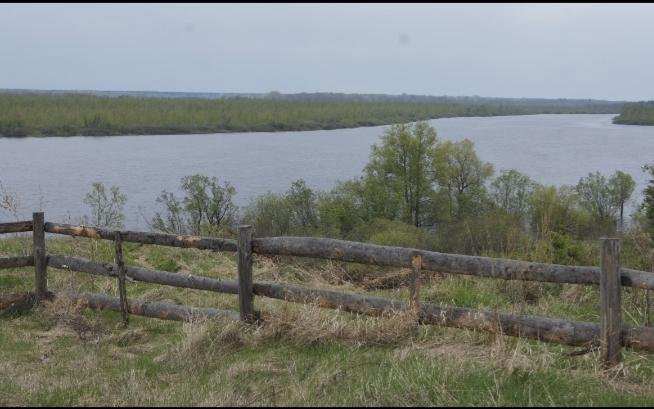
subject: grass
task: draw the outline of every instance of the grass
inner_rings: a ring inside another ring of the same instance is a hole
[[[0,316],[0,405],[324,405],[337,406],[482,405],[489,406],[520,405],[650,405],[654,400],[654,355],[625,350],[625,365],[609,371],[599,369],[597,352],[571,357],[574,348],[470,331],[414,325],[402,312],[378,319],[256,297],[256,307],[263,312],[264,322],[259,328],[223,321],[172,322],[131,316],[128,328],[122,326],[119,313],[85,310],[62,298],[20,315]],[[572,319],[597,321],[597,293],[595,287],[512,282],[432,274],[420,289],[423,301]],[[405,286],[397,286],[407,271],[293,259],[256,257],[254,279],[292,282],[313,287],[330,288],[402,298],[408,297]],[[126,263],[233,280],[236,276],[236,261],[232,254],[125,244]],[[218,308],[238,309],[236,296],[130,282],[128,296]],[[67,271],[49,269],[49,287],[54,290],[92,291],[116,295],[116,281]],[[112,243],[68,238],[48,240],[48,252],[112,261]],[[33,288],[33,268],[0,271],[0,292],[22,291]],[[624,291],[625,320],[642,324],[642,292]],[[30,238],[0,239],[0,255],[29,254]],[[380,285],[387,276],[400,277],[391,284]]]

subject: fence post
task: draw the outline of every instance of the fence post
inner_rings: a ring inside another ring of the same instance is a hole
[[[44,212],[35,212],[33,215],[33,251],[35,271],[35,290],[37,302],[46,299],[48,295],[47,284],[47,272],[46,251],[44,223]]]
[[[622,361],[621,349],[622,345],[622,341],[621,337],[622,331],[621,286],[620,245],[620,240],[616,238],[600,238],[600,245],[601,252],[600,267],[601,272],[600,277],[600,357],[604,367],[609,367],[617,364]]]
[[[420,318],[419,292],[420,286],[420,279],[422,263],[422,258],[420,254],[414,254],[412,257],[412,270],[410,276],[410,284],[409,288],[410,292],[410,303],[411,307],[416,314],[419,321]]]
[[[118,269],[118,286],[122,320],[125,327],[128,325],[129,321],[128,313],[129,313],[126,290],[126,271],[123,258],[122,237],[120,231],[116,231],[114,239],[115,245],[116,262]]]
[[[242,225],[238,227],[238,251],[238,276],[239,290],[238,294],[240,315],[241,321],[252,323],[256,320],[254,308],[253,279],[253,268],[252,241],[253,235],[252,226],[248,225]]]

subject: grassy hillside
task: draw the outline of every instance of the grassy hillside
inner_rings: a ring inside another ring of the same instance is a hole
[[[263,312],[264,323],[259,329],[226,322],[179,323],[132,317],[128,329],[121,326],[119,313],[87,311],[61,299],[24,314],[0,317],[0,405],[467,405],[645,405],[654,401],[654,355],[625,351],[625,366],[608,372],[600,370],[596,352],[571,357],[572,348],[461,330],[414,326],[403,313],[383,318],[365,317],[257,297],[255,306]],[[515,282],[431,274],[421,289],[421,299],[427,302],[591,321],[598,320],[598,296],[596,287]],[[406,298],[407,270],[286,258],[255,257],[255,280],[299,283],[303,285]],[[236,274],[235,255],[126,243],[125,252],[127,264],[235,280]],[[237,309],[237,298],[233,296],[133,282],[128,284],[128,296],[208,307]],[[88,291],[116,295],[116,280],[50,268],[49,287],[55,291]],[[112,243],[70,238],[49,239],[47,251],[112,262]],[[33,268],[0,271],[1,292],[22,291],[33,288]],[[643,324],[642,291],[626,288],[624,292],[625,322]],[[30,237],[0,240],[0,255],[31,253]],[[629,247],[625,242],[625,264],[629,264]]]
[[[367,96],[350,96],[338,94],[322,94],[272,95],[264,97],[235,97],[215,99],[199,98],[159,98],[126,96],[112,97],[80,94],[60,95],[41,95],[0,92],[0,137],[44,136],[154,134],[177,134],[257,131],[281,131],[331,129],[381,125],[441,117],[511,115],[547,113],[618,113],[623,103],[605,101],[478,98],[471,97]]]
[[[654,101],[644,102],[628,103],[624,105],[620,114],[612,121],[617,124],[646,125],[654,125]]]

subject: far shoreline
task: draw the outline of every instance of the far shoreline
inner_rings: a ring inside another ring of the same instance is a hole
[[[189,130],[189,132],[177,129],[173,132],[167,132],[163,129],[151,132],[144,132],[138,133],[132,132],[105,134],[91,134],[85,133],[66,135],[56,134],[40,135],[8,136],[0,135],[0,139],[28,139],[65,138],[73,138],[77,137],[92,138],[129,137],[136,136],[168,136],[173,135],[186,136],[220,134],[274,133],[330,131],[380,127],[393,125],[401,122],[389,122],[377,124],[340,127],[309,127],[297,129],[258,129],[240,130],[236,131],[232,130],[211,130],[205,131]],[[652,126],[653,124],[644,124],[616,122],[619,114],[615,113],[577,113],[563,112],[561,113],[539,113],[480,115],[464,115],[442,116],[433,117],[405,122],[408,123],[414,123],[420,121],[428,121],[442,119],[469,118],[480,118],[530,116],[536,116],[541,115],[545,116],[564,115],[617,115],[612,118],[612,124],[621,125],[629,125]]]

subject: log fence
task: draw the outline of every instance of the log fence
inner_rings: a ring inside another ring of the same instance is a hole
[[[314,303],[320,306],[360,314],[379,316],[395,311],[413,310],[419,323],[494,333],[568,345],[599,348],[601,363],[608,367],[621,363],[621,347],[654,352],[654,328],[622,325],[621,290],[622,286],[654,290],[654,273],[623,268],[620,264],[620,240],[612,238],[600,238],[600,266],[570,266],[485,257],[450,254],[399,247],[383,246],[333,239],[306,237],[284,237],[254,238],[252,226],[239,226],[237,240],[146,232],[120,231],[82,226],[45,222],[43,213],[33,213],[33,220],[0,224],[0,233],[33,232],[33,256],[0,257],[0,269],[35,266],[35,291],[25,297],[35,303],[57,295],[47,290],[47,267],[117,278],[120,298],[97,294],[66,294],[92,308],[119,311],[126,326],[129,314],[173,320],[188,320],[195,316],[238,320],[255,324],[260,318],[254,307],[254,296],[259,296],[299,303]],[[423,270],[509,280],[598,285],[600,292],[599,324],[531,316],[524,316],[424,303],[419,300],[420,277]],[[253,254],[296,256],[375,265],[411,268],[408,301],[328,290],[314,289],[288,284],[253,281]],[[236,281],[159,271],[125,265],[123,261],[123,242],[147,244],[237,253],[238,269]],[[126,277],[136,281],[238,295],[239,311],[200,308],[126,298]],[[109,240],[115,243],[116,263],[103,263],[76,257],[47,254],[45,233]]]

